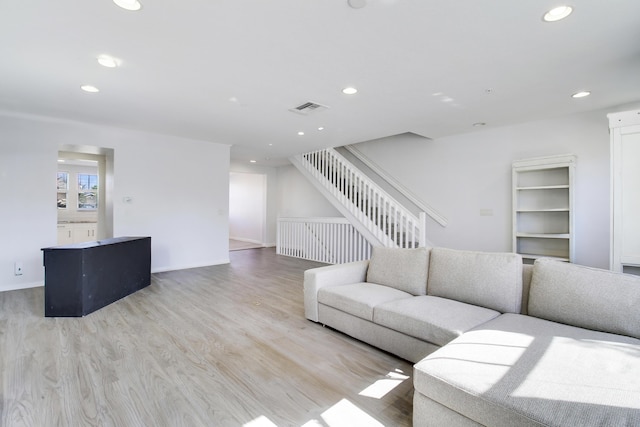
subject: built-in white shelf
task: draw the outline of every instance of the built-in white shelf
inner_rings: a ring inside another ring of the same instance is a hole
[[[567,233],[560,234],[558,233],[516,233],[517,237],[534,238],[560,239],[569,239],[571,234]]]
[[[567,208],[557,208],[553,209],[518,209],[517,212],[567,212],[571,211]]]
[[[549,258],[565,262],[570,262],[569,258],[562,257],[558,257],[546,255],[532,254],[528,254],[522,253],[524,254],[519,254],[526,260],[534,260],[540,258]]]
[[[575,160],[575,155],[563,155],[522,160],[513,163],[512,172],[513,196],[513,251],[522,255],[525,262],[532,262],[541,257],[548,257],[569,262],[573,262],[573,187]]]
[[[537,186],[521,187],[517,187],[516,190],[539,190],[560,189],[568,189],[570,185],[548,185],[546,186]]]

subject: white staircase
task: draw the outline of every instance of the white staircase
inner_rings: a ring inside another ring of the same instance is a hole
[[[334,149],[327,149],[294,156],[290,160],[310,181],[344,216],[363,237],[373,246],[409,248],[427,246],[425,228],[426,216],[423,212],[416,216],[405,208]]]

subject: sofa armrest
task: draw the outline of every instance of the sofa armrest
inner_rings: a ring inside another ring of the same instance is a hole
[[[366,277],[369,261],[367,260],[341,264],[333,265],[311,269],[304,272],[304,305],[306,318],[313,321],[318,322],[318,309],[317,294],[320,288],[327,286],[336,286],[362,282],[366,281]]]

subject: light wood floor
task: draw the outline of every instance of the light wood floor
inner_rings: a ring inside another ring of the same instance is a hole
[[[259,244],[248,242],[233,239],[229,239],[229,250],[232,251],[251,249],[262,248],[263,246]]]
[[[282,426],[354,426],[359,425],[410,426],[413,389],[411,364],[304,318],[302,291],[303,270],[320,264],[275,255],[273,248],[232,252],[229,265],[154,274],[150,286],[83,318],[43,318],[43,287],[0,293],[0,426],[26,426],[240,426],[261,427]],[[374,386],[397,386],[388,393],[376,395]]]

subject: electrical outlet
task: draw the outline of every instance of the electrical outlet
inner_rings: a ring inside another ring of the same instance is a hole
[[[23,266],[21,262],[15,262],[14,265],[14,272],[15,276],[21,276],[23,273]]]

